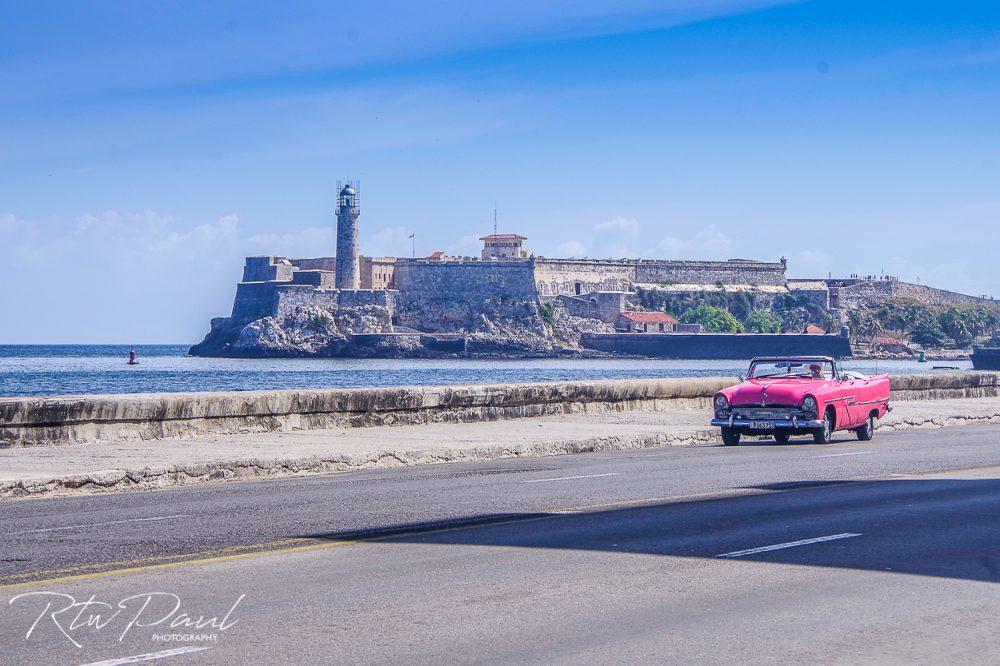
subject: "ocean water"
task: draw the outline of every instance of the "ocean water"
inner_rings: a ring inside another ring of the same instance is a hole
[[[419,359],[218,359],[186,356],[188,345],[158,345],[136,346],[140,365],[127,366],[129,345],[0,345],[0,396],[256,390],[296,388],[328,388],[409,385],[455,385],[484,383],[717,376],[735,376],[746,369],[745,361],[691,361],[616,359],[441,360]],[[867,373],[929,372],[935,364],[971,369],[969,361],[918,364],[914,361],[846,361],[845,367]]]

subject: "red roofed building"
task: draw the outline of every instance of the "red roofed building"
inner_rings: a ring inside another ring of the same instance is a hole
[[[667,314],[660,312],[623,312],[618,316],[617,328],[631,332],[656,333],[673,332],[679,323],[677,319]]]
[[[522,247],[523,243],[527,238],[517,234],[493,234],[479,238],[484,242],[484,247],[482,253],[482,259],[486,260],[491,259],[503,260],[516,259],[524,259],[528,257],[528,251]]]
[[[813,324],[808,324],[804,331],[805,334],[814,335],[825,335],[826,331],[822,328]]]

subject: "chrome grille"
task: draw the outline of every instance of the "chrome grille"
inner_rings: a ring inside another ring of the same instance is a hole
[[[790,419],[795,409],[790,407],[754,407],[752,408],[736,408],[732,411],[740,418],[753,419]]]

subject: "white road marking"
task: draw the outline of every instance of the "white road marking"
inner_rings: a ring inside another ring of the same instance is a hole
[[[147,653],[126,657],[84,664],[83,666],[115,666],[123,664],[129,664],[160,659],[178,655],[185,654],[207,650],[209,647],[201,647],[187,646],[151,653]]]
[[[770,551],[795,547],[836,540],[861,536],[860,534],[854,533],[841,533],[839,534],[831,535],[796,541],[731,552],[717,555],[714,557],[721,558],[733,558],[756,554]]]
[[[623,475],[623,473],[604,473],[602,474],[598,474],[574,476],[540,479],[521,481],[524,483],[532,483],[569,480],[605,477]]]
[[[875,453],[872,451],[860,451],[858,452],[852,452],[833,454],[827,454],[823,455],[813,456],[815,458],[827,458],[858,455]]]
[[[48,528],[21,531],[16,533],[9,533],[4,536],[15,536],[25,534],[40,533],[87,528],[141,522],[146,522],[175,519],[180,518],[189,517],[194,514],[178,514],[171,515],[103,522],[99,523],[81,524]]]

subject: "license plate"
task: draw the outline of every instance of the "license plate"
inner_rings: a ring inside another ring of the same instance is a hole
[[[758,430],[770,430],[775,428],[774,423],[769,421],[751,421],[751,429]]]

